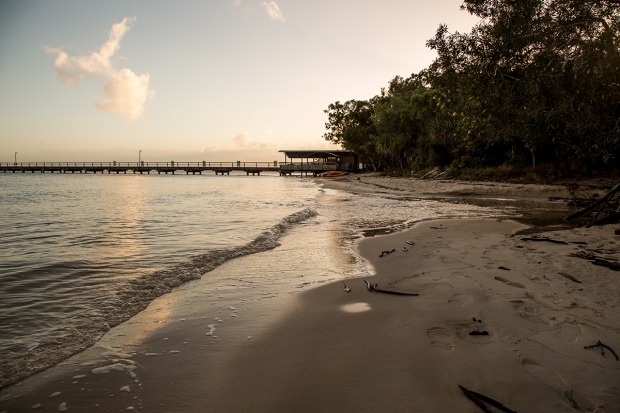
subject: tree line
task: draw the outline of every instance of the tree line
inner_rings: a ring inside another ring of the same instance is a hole
[[[470,33],[450,33],[447,26],[441,25],[426,45],[438,54],[429,67],[406,78],[396,76],[378,95],[366,100],[339,101],[328,105],[325,139],[355,152],[373,170],[398,170],[405,172],[438,166],[456,169],[505,166],[526,167],[548,164],[567,173],[589,174],[593,171],[618,168],[620,156],[620,0],[466,0],[460,8],[480,18]]]

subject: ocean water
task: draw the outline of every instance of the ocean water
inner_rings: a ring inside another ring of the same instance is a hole
[[[403,229],[422,219],[457,216],[495,216],[503,213],[496,209],[377,193],[359,195],[322,188],[319,180],[303,177],[229,175],[134,175],[0,174],[0,345],[0,387],[5,387],[53,365],[90,346],[108,330],[144,309],[152,300],[193,279],[209,277],[212,270],[232,259],[258,253],[254,271],[241,276],[241,282],[295,283],[302,289],[318,282],[364,276],[370,271],[355,251],[355,242],[363,236]],[[265,253],[276,248],[286,249],[285,260],[279,255]],[[213,278],[214,289],[223,281]]]

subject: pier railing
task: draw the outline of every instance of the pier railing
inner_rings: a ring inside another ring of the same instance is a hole
[[[191,162],[178,162],[174,161],[166,162],[147,162],[143,161],[135,162],[121,162],[114,161],[110,162],[0,162],[0,168],[10,167],[25,168],[43,168],[47,167],[54,168],[76,168],[80,167],[85,168],[114,168],[118,167],[129,168],[137,167],[138,168],[169,168],[176,167],[180,169],[187,168],[237,168],[241,169],[246,168],[278,168],[278,162],[243,162],[239,161],[231,162],[209,162],[205,161]]]
[[[248,175],[259,175],[263,172],[278,172],[282,175],[290,175],[297,172],[306,175],[310,174],[317,175],[322,172],[338,169],[338,164],[329,162],[244,162],[240,161],[226,162],[209,162],[205,161],[189,162],[179,162],[175,161],[163,162],[148,162],[144,161],[124,162],[113,161],[109,162],[0,162],[0,172],[24,173],[28,172],[53,173],[113,173],[118,174],[135,173],[144,174],[157,173],[174,174],[180,171],[189,174],[201,174],[206,171],[212,171],[216,174],[227,175],[234,171],[239,172],[244,172]]]

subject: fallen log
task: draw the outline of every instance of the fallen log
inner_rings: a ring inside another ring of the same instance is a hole
[[[618,183],[603,197],[588,207],[574,213],[564,218],[565,221],[572,221],[582,217],[593,214],[592,220],[587,225],[588,227],[598,225],[620,222],[620,197],[616,195],[620,194],[620,183]]]

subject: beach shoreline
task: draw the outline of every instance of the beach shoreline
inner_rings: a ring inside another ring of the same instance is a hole
[[[239,355],[237,373],[219,387],[217,407],[222,411],[478,411],[460,392],[459,384],[492,397],[520,412],[615,411],[619,405],[620,367],[612,355],[584,349],[597,342],[618,343],[617,281],[611,271],[593,275],[589,263],[574,257],[575,262],[566,262],[564,252],[579,247],[568,244],[530,245],[513,235],[525,226],[514,221],[453,219],[421,222],[410,230],[361,240],[359,249],[375,268],[376,275],[366,280],[379,289],[420,295],[400,296],[368,291],[363,279],[348,280],[349,294],[339,282],[316,288],[303,295],[298,312],[285,319],[262,341]],[[585,239],[597,243],[606,238],[605,229],[586,233],[574,232],[553,234],[560,239]],[[570,271],[580,283],[565,279],[558,270]],[[234,397],[239,389],[244,389],[244,397]]]
[[[611,412],[620,408],[620,364],[602,348],[584,349],[600,341],[620,353],[620,284],[616,272],[568,254],[595,250],[611,259],[620,257],[613,227],[568,229],[544,234],[561,243],[526,241],[516,234],[527,227],[514,219],[451,219],[424,221],[405,231],[362,239],[357,248],[375,274],[365,279],[380,289],[418,294],[407,297],[368,291],[364,278],[322,284],[300,294],[283,294],[283,298],[254,305],[245,313],[227,302],[227,292],[220,292],[221,321],[234,318],[236,327],[227,329],[226,347],[217,338],[219,320],[205,319],[199,281],[158,299],[144,312],[110,331],[98,345],[52,369],[3,390],[0,411],[57,411],[63,406],[69,411],[142,411],[146,412],[251,411],[454,411],[475,412],[477,408],[459,391],[458,384],[490,396],[518,411],[539,412]],[[349,192],[380,191],[426,197],[516,197],[530,200],[570,196],[564,187],[532,188],[500,185],[458,187],[440,182],[363,176],[358,180],[329,181],[325,187]]]

